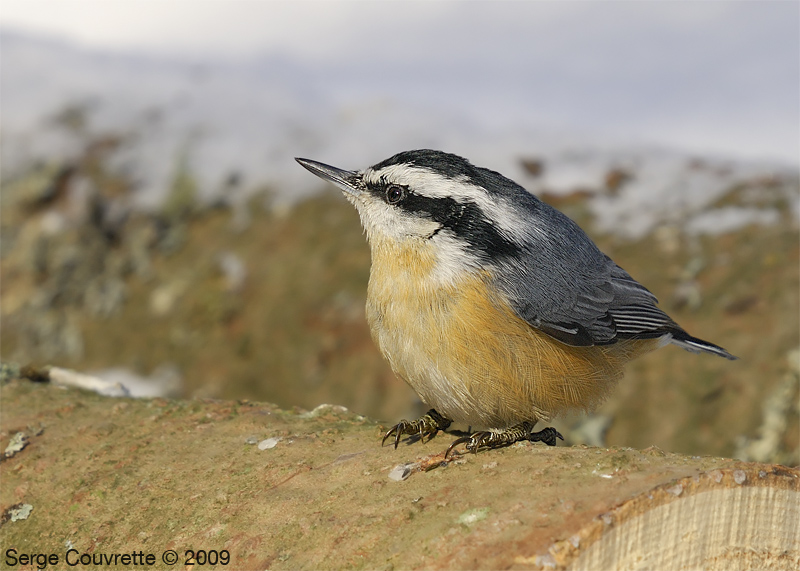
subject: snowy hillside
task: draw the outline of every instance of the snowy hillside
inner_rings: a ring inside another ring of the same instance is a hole
[[[5,181],[40,161],[68,161],[79,154],[90,136],[117,135],[125,141],[115,159],[137,181],[139,206],[152,209],[160,203],[182,160],[197,180],[201,196],[211,198],[223,191],[231,177],[242,182],[243,195],[268,185],[289,203],[320,188],[319,182],[294,164],[293,156],[309,157],[350,169],[362,168],[404,149],[430,147],[466,155],[473,163],[500,171],[535,193],[596,192],[606,187],[606,177],[613,171],[625,174],[624,183],[613,196],[599,195],[590,202],[601,228],[639,236],[663,219],[687,220],[736,185],[760,180],[781,181],[796,185],[796,166],[704,156],[635,141],[612,140],[602,134],[530,127],[521,108],[518,126],[498,126],[476,119],[457,106],[444,108],[422,98],[398,100],[353,88],[349,76],[276,56],[238,61],[193,61],[132,54],[92,51],[56,41],[33,38],[5,31],[0,36],[2,55],[1,168]],[[725,213],[723,225],[770,220],[769,212]],[[699,221],[697,230],[714,229],[716,222]],[[522,160],[534,161],[542,168],[525,170]]]

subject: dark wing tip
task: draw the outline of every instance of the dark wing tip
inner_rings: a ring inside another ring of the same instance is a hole
[[[739,358],[718,345],[714,344],[692,336],[681,330],[672,332],[673,337],[671,342],[689,351],[697,353],[703,352],[719,356],[729,360],[738,360]]]

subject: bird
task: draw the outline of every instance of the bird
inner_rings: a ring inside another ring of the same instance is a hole
[[[476,166],[460,156],[436,150],[422,149],[401,152],[366,169],[350,171],[300,157],[295,160],[310,172],[339,187],[358,212],[372,253],[365,315],[375,343],[396,374],[407,382],[430,409],[418,420],[401,420],[384,434],[383,442],[392,437],[396,449],[403,436],[429,440],[456,422],[470,427],[466,435],[456,439],[445,452],[445,459],[461,443],[469,453],[528,440],[553,446],[563,437],[553,426],[534,432],[535,425],[572,410],[591,410],[604,400],[621,377],[626,362],[671,343],[694,353],[706,353],[732,360],[737,358],[720,346],[690,335],[658,306],[656,296],[607,256],[575,222],[499,172]]]

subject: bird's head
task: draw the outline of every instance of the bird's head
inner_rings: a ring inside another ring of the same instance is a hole
[[[535,211],[538,201],[520,186],[496,172],[474,166],[465,159],[455,155],[433,150],[415,150],[400,153],[361,171],[349,171],[306,159],[295,159],[306,169],[341,188],[345,196],[357,209],[370,242],[397,241],[425,241],[431,244],[440,259],[452,267],[485,267],[517,254],[537,221],[529,215]],[[522,201],[528,207],[521,211]]]

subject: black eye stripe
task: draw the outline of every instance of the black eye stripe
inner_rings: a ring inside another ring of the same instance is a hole
[[[481,253],[491,260],[519,254],[520,246],[502,235],[477,204],[470,201],[465,202],[457,201],[451,197],[430,197],[417,194],[407,186],[390,183],[383,177],[377,184],[369,185],[370,191],[393,207],[417,216],[424,216],[440,224],[441,228],[435,231],[430,237],[434,236],[442,229],[449,230],[473,246],[476,255]],[[401,197],[393,203],[389,198],[388,193],[393,186],[401,189]]]
[[[460,202],[450,197],[442,198],[425,197],[409,192],[404,199],[396,206],[415,215],[423,214],[441,225],[442,229],[448,229],[471,245],[476,253],[484,253],[490,259],[497,259],[507,256],[519,255],[520,246],[501,234],[485,215],[479,206],[473,202]],[[432,237],[437,234],[438,230],[430,236]]]

